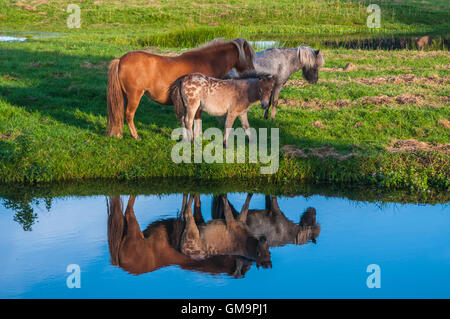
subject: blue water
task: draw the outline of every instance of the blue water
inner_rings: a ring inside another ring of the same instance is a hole
[[[278,197],[279,208],[289,220],[298,223],[301,215],[307,207],[314,207],[317,212],[316,218],[322,229],[314,245],[311,241],[302,245],[289,244],[270,248],[273,268],[266,269],[251,266],[242,278],[236,279],[226,274],[213,275],[196,271],[182,269],[175,265],[139,275],[130,274],[121,268],[112,265],[108,243],[107,198],[103,196],[54,198],[49,211],[43,202],[32,205],[37,218],[30,231],[25,231],[20,223],[14,220],[16,212],[0,204],[0,298],[450,298],[450,210],[448,204],[430,205],[369,203],[321,196]],[[134,209],[141,231],[154,221],[178,216],[181,206],[182,194],[160,196],[137,196]],[[65,270],[70,263],[80,266],[80,288],[68,288],[66,281],[71,274]],[[366,270],[369,264],[377,264],[380,268],[379,278],[380,288],[368,288],[366,281],[370,274]],[[203,217],[207,221],[211,219],[212,195],[201,195]],[[244,193],[227,194],[229,201],[236,207],[242,207],[246,197]],[[250,203],[250,209],[265,208],[265,195],[255,194]],[[121,196],[125,206],[129,196]]]

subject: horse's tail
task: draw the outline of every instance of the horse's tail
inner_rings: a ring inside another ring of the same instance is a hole
[[[111,259],[111,264],[118,266],[120,261],[119,258],[120,248],[125,231],[125,219],[123,215],[123,205],[121,200],[119,196],[107,198],[108,226],[107,224],[108,243]]]
[[[115,58],[117,59],[112,60],[109,66],[108,84],[107,93],[107,108],[108,118],[106,134],[109,136],[122,137],[123,126],[124,118],[124,96],[119,77],[119,68],[120,58]]]
[[[172,102],[174,106],[174,110],[177,118],[180,122],[182,119],[185,115],[186,109],[186,100],[184,95],[182,91],[182,86],[183,78],[185,77],[180,77],[174,82],[172,84],[170,88],[170,95]]]

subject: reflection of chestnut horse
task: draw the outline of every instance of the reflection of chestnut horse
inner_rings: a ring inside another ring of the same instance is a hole
[[[251,266],[251,262],[243,258],[232,256],[216,256],[203,260],[195,260],[181,253],[179,247],[182,233],[184,229],[184,221],[180,218],[174,218],[157,221],[151,224],[142,233],[134,213],[135,196],[130,196],[124,217],[122,201],[118,196],[110,198],[108,204],[108,241],[112,264],[118,266],[131,273],[138,274],[149,272],[172,265],[177,265],[184,269],[215,274],[224,273],[238,278],[244,276]],[[195,195],[194,218],[199,224],[204,222],[201,213],[201,204],[198,195]],[[183,197],[183,212],[186,207],[187,196]]]
[[[322,230],[316,219],[316,210],[310,207],[303,213],[298,224],[292,222],[286,217],[279,207],[276,197],[266,196],[265,209],[254,209],[248,211],[247,224],[251,232],[256,236],[265,236],[270,247],[281,246],[291,243],[298,245],[306,244],[310,241],[314,243]],[[222,198],[227,195],[221,195],[213,199],[212,212],[212,218],[223,219],[224,211],[223,201]],[[234,216],[239,216],[235,208],[230,204],[231,209]]]
[[[107,102],[108,119],[107,136],[122,137],[124,104],[127,103],[126,118],[132,137],[136,139],[140,139],[134,125],[134,115],[139,104],[141,97],[145,94],[152,100],[158,103],[168,105],[172,104],[169,89],[172,83],[181,76],[195,72],[218,78],[225,76],[234,67],[240,72],[254,69],[253,61],[255,53],[250,44],[244,39],[239,38],[232,41],[215,40],[199,48],[185,52],[180,55],[171,57],[155,55],[144,51],[133,51],[113,60],[110,64],[109,68]],[[196,120],[201,120],[201,112],[197,112]]]

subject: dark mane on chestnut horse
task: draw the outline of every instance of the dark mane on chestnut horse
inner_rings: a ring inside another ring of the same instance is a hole
[[[152,100],[160,104],[173,105],[169,92],[170,85],[181,76],[196,72],[212,77],[221,78],[234,68],[241,72],[254,69],[253,61],[256,53],[246,39],[238,38],[231,41],[216,39],[198,48],[187,51],[177,56],[161,56],[142,51],[133,51],[111,61],[109,68],[107,99],[107,109],[108,115],[107,132],[108,136],[122,137],[124,109],[126,103],[126,118],[132,136],[136,139],[140,139],[134,124],[134,116],[139,104],[140,100],[144,94]],[[195,119],[201,119],[201,114],[197,114]]]

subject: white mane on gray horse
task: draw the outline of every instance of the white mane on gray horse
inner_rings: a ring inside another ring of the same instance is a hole
[[[299,46],[297,49],[297,53],[300,63],[304,66],[310,68],[318,67],[322,67],[324,63],[324,59],[321,52],[307,46]]]

